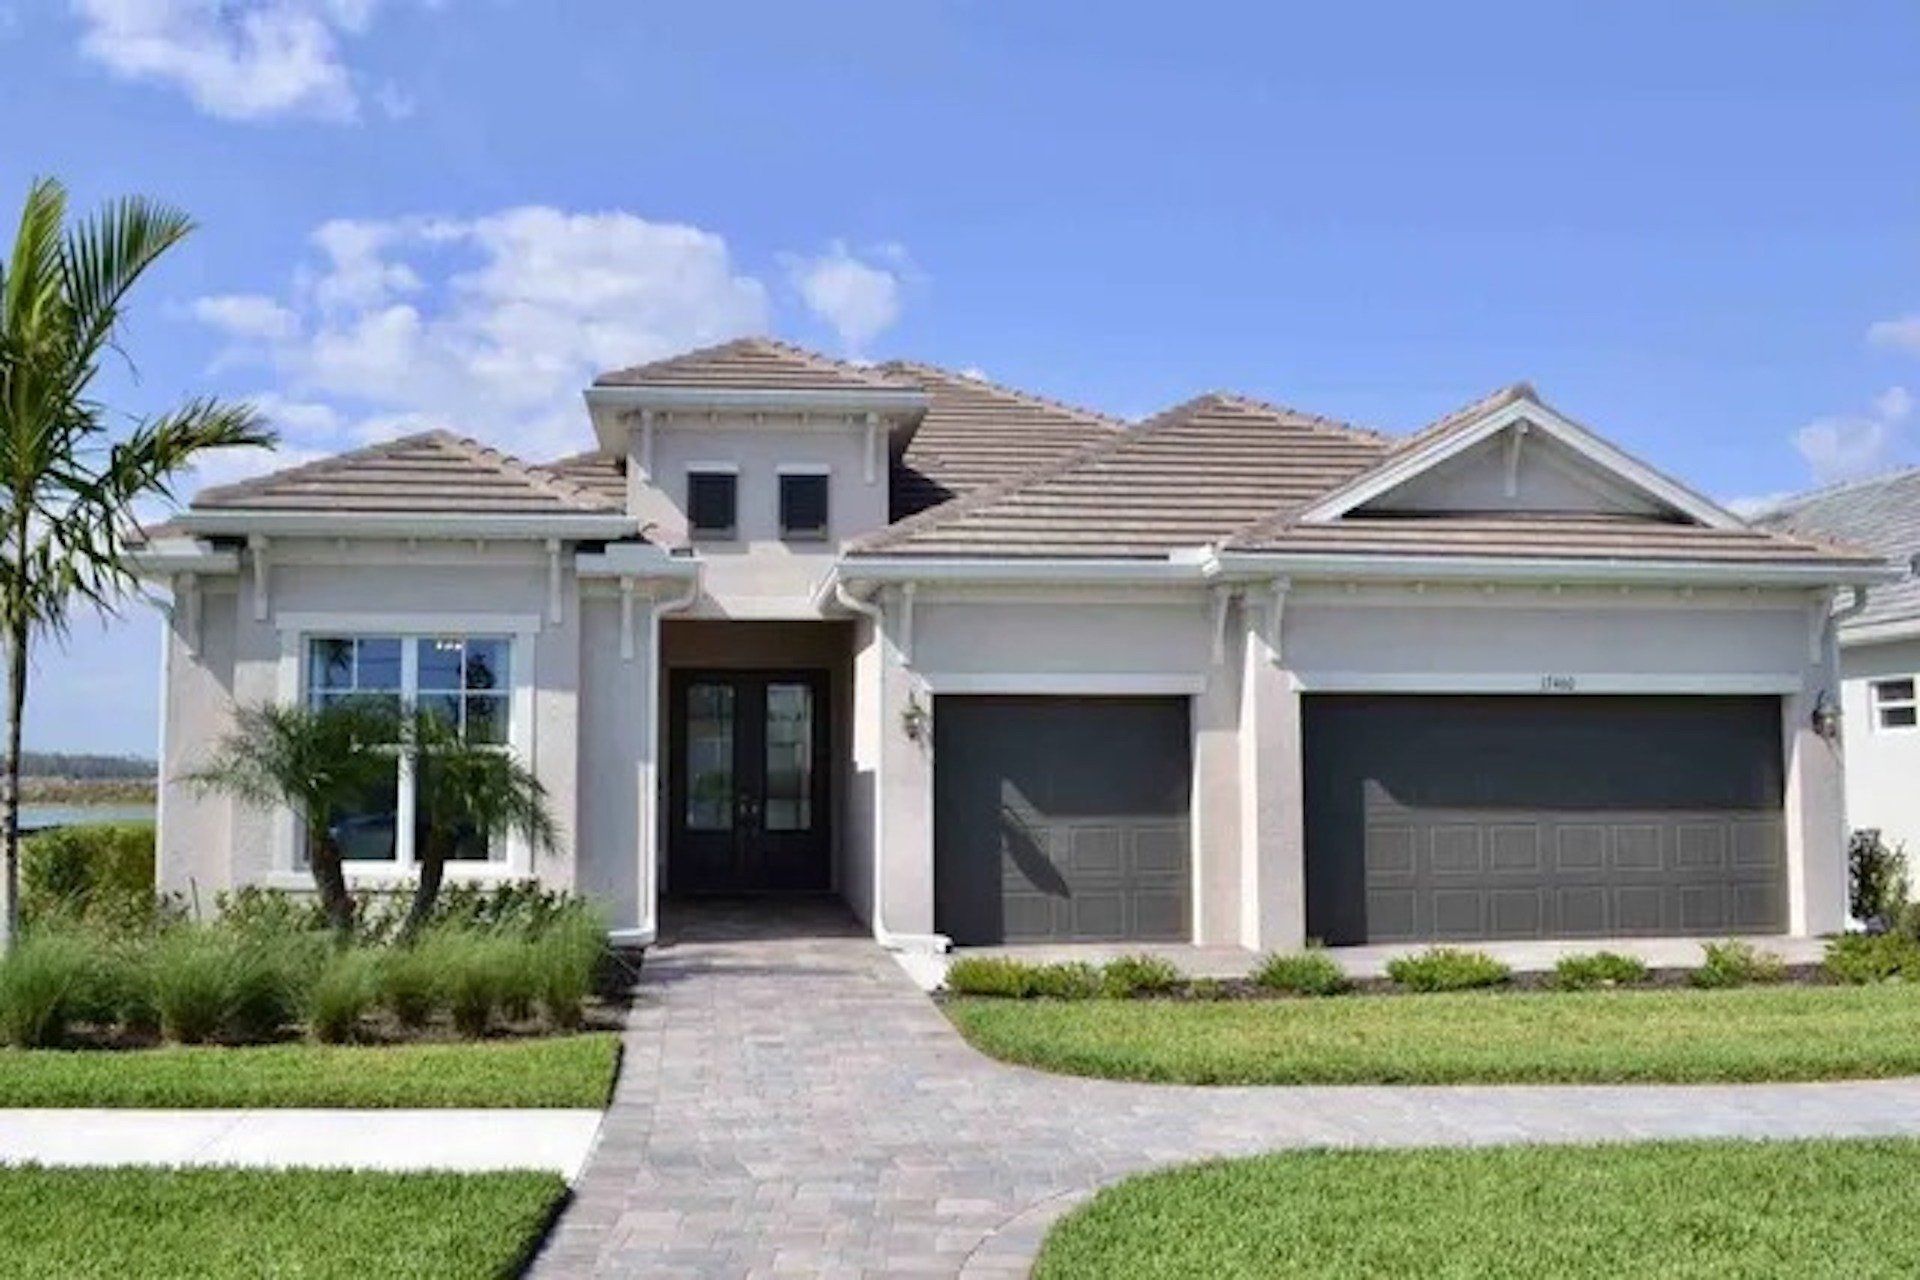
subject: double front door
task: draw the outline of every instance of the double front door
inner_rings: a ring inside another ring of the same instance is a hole
[[[675,671],[671,681],[669,784],[669,888],[677,893],[704,894],[823,891],[830,887],[828,682],[824,671],[686,671]]]

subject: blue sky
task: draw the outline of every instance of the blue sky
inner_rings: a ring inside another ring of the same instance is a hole
[[[1206,388],[1227,388],[1397,431],[1518,377],[1641,456],[1724,499],[1751,499],[1914,460],[1920,379],[1920,6],[1889,4],[1139,5],[657,5],[579,0],[0,0],[0,72],[9,116],[0,179],[8,225],[31,174],[60,175],[82,204],[133,191],[183,204],[203,228],[148,286],[126,340],[139,378],[114,377],[113,403],[140,412],[202,390],[257,397],[281,422],[287,462],[427,425],[450,425],[539,459],[588,445],[578,391],[593,369],[762,328],[840,354],[926,358],[1134,417]],[[152,752],[158,624],[138,606],[114,625],[80,624],[65,650],[41,655],[26,727],[30,746]],[[233,478],[261,461],[223,458],[205,478]]]

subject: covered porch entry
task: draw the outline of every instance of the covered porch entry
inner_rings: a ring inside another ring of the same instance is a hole
[[[661,644],[661,793],[659,803],[663,894],[680,899],[845,894],[844,849],[848,819],[852,626],[834,621],[745,621],[696,619],[664,621]]]

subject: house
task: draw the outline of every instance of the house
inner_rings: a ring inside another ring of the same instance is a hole
[[[1852,610],[1839,625],[1843,742],[1847,757],[1846,804],[1853,827],[1879,829],[1887,841],[1920,856],[1920,702],[1916,697],[1916,680],[1920,678],[1920,581],[1910,570],[1920,551],[1920,469],[1908,469],[1879,477],[1817,490],[1772,507],[1757,523],[1794,535],[1834,538],[1874,550],[1910,571],[1898,582],[1872,589],[1863,609]]]
[[[1238,395],[1204,394],[1136,425],[923,364],[849,365],[766,339],[746,339],[601,376],[584,393],[595,444],[581,455],[538,466],[446,433],[413,436],[204,493],[144,549],[144,572],[168,585],[159,874],[166,890],[308,884],[293,818],[182,785],[238,704],[380,693],[427,702],[528,761],[554,797],[564,836],[551,855],[502,841],[466,849],[454,879],[533,876],[601,899],[625,939],[651,940],[662,895],[836,893],[888,945],[1167,939],[1271,948],[1368,942],[1833,931],[1845,922],[1841,751],[1833,740],[1834,602],[1895,572],[1876,554],[1747,524],[1514,385],[1401,440]],[[415,779],[404,762],[339,828],[356,883],[393,884],[410,874]]]

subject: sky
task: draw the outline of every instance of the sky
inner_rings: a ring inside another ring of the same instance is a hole
[[[0,217],[10,229],[33,175],[62,178],[80,209],[133,192],[185,207],[200,229],[143,284],[102,396],[129,417],[205,392],[254,399],[281,431],[279,454],[213,458],[182,490],[433,426],[448,426],[539,461],[590,446],[580,391],[595,371],[754,331],[855,358],[918,357],[1133,418],[1207,389],[1228,389],[1399,432],[1517,378],[1640,457],[1721,499],[1743,504],[1920,460],[1920,6],[1906,3],[1276,4],[645,4],[624,0],[0,0]],[[139,602],[111,623],[87,620],[37,657],[26,726],[29,747],[153,753],[157,730],[159,621]]]

